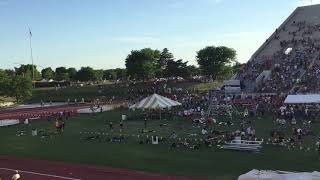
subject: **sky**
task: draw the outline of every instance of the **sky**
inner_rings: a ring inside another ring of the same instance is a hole
[[[167,48],[172,52],[176,59],[182,59],[196,66],[195,53],[206,46],[227,46],[233,48],[237,51],[237,61],[246,62],[259,47],[272,33],[293,11],[297,6],[310,5],[311,0],[0,0],[0,68],[12,68],[21,64],[31,63],[30,52],[29,27],[32,33],[32,46],[34,63],[41,69],[49,66],[54,68],[62,66],[79,68],[85,66],[90,66],[97,69],[124,68],[127,55],[133,50],[145,48],[162,49]],[[313,4],[320,3],[320,0],[313,0]]]

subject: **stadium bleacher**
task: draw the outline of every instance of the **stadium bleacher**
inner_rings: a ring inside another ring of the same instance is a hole
[[[318,92],[320,89],[320,20],[320,5],[313,5],[311,6],[298,7],[274,32],[257,51],[256,51],[248,62],[238,74],[236,79],[241,80],[244,85],[244,92],[250,92],[273,93],[288,93],[292,94],[299,93],[310,93]],[[271,72],[267,77],[265,76],[266,72]]]

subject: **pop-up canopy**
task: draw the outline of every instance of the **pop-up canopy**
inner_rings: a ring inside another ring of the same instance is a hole
[[[261,171],[257,170],[254,169],[249,172],[245,174],[239,176],[238,180],[316,180],[320,179],[320,173],[315,171],[313,172],[292,172],[280,171],[260,170]]]
[[[309,95],[288,95],[285,100],[284,103],[287,104],[320,104],[320,94],[311,94]]]

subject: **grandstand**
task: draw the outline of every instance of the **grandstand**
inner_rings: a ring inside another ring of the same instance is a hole
[[[292,14],[283,22],[252,56],[244,67],[240,71],[236,77],[236,79],[240,80],[244,86],[243,92],[277,93],[288,93],[292,94],[301,93],[312,93],[320,91],[320,18],[320,3],[319,5],[305,6],[296,8]]]

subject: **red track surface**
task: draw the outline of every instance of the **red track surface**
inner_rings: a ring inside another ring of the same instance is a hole
[[[67,180],[65,179],[74,180],[136,180],[191,180],[191,178],[185,177],[173,176],[154,174],[142,172],[123,169],[119,169],[113,168],[84,165],[79,165],[67,163],[52,161],[41,160],[37,160],[26,158],[22,158],[3,156],[5,157],[0,157],[0,174],[1,180],[11,180],[11,178],[14,173],[13,169],[16,169],[20,171],[21,179],[26,180]]]
[[[0,111],[0,120],[3,119],[17,119],[21,118],[22,114],[25,117],[33,117],[42,115],[44,113],[53,113],[62,111],[66,110],[67,111],[71,111],[75,112],[77,109],[89,107],[91,105],[85,104],[80,104],[78,105],[63,105],[59,106],[43,107],[30,108],[18,109],[11,109]]]

